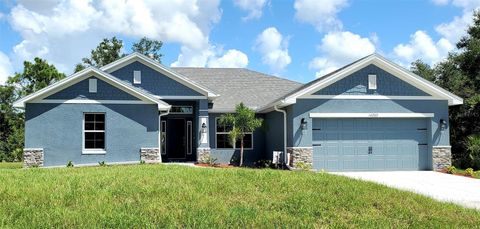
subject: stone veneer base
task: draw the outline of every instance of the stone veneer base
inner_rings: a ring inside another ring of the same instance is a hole
[[[433,146],[432,153],[432,166],[434,171],[439,171],[444,169],[452,165],[451,158],[452,158],[451,153],[451,147],[449,146]]]
[[[160,163],[161,161],[161,156],[158,148],[141,148],[140,151],[140,160],[145,162],[146,163]]]
[[[44,153],[43,148],[25,148],[23,151],[23,167],[29,168],[30,167],[43,167],[44,163]]]
[[[313,147],[287,147],[287,153],[290,154],[290,165],[293,167],[297,167],[298,162],[299,163],[303,163],[307,166],[311,168],[312,168],[313,164]]]
[[[211,149],[209,148],[197,148],[197,162],[200,163],[208,163],[210,159],[211,151]]]

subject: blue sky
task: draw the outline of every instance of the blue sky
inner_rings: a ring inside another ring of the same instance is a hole
[[[4,82],[6,76],[22,69],[22,62],[39,55],[55,65],[62,71],[70,75],[74,66],[95,47],[103,37],[117,36],[125,42],[125,52],[129,52],[131,44],[144,36],[164,41],[162,63],[169,66],[232,67],[244,67],[302,82],[307,82],[372,52],[377,52],[405,66],[419,58],[430,64],[439,62],[451,51],[455,51],[455,44],[465,31],[471,20],[473,10],[480,6],[480,0],[385,1],[363,0],[306,0],[284,1],[252,0],[198,1],[194,0],[174,1],[92,1],[24,0],[20,1],[0,0],[0,83]]]

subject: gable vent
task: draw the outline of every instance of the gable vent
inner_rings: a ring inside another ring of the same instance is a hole
[[[97,91],[97,79],[89,79],[89,92],[92,93],[96,93]]]
[[[141,84],[141,71],[134,71],[133,74],[133,83],[136,84]]]
[[[375,90],[377,89],[377,75],[373,74],[369,74],[371,75],[368,75],[368,89]]]

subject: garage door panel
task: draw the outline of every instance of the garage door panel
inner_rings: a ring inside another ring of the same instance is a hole
[[[312,128],[315,128],[312,135],[312,140],[314,143],[314,151],[313,160],[315,169],[325,169],[331,171],[354,171],[377,170],[410,170],[427,169],[430,161],[428,159],[428,152],[427,119],[313,119]],[[368,152],[371,146],[371,153]]]

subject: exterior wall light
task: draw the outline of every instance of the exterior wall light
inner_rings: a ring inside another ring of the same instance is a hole
[[[201,130],[202,133],[206,133],[207,132],[207,128],[206,123],[202,123]]]
[[[447,127],[447,121],[444,119],[440,119],[439,123],[440,121],[440,126],[441,130],[445,130]]]
[[[301,125],[300,125],[302,132],[305,132],[306,131],[308,127],[308,123],[306,119],[304,118],[302,118],[301,121]]]

